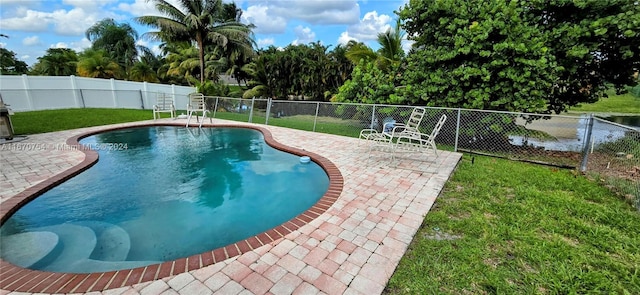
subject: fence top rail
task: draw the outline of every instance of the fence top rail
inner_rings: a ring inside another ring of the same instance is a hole
[[[636,128],[618,123],[609,121],[601,118],[595,117],[594,118],[594,119],[602,123],[611,125],[625,129],[626,129],[629,131],[640,133],[640,129],[636,129]]]
[[[338,103],[334,102],[314,101],[307,101],[285,100],[273,100],[277,102],[288,103],[309,103],[331,105],[346,105],[378,107],[412,108],[417,107],[423,107],[427,109],[438,110],[458,111],[475,112],[481,112],[505,114],[509,114],[521,116],[551,117],[559,118],[580,119],[583,116],[591,114],[586,113],[579,113],[575,115],[568,115],[546,114],[532,113],[514,112],[491,110],[468,109],[460,108],[441,107],[437,107],[414,105],[401,105],[379,104],[354,103],[350,102],[342,102]],[[266,101],[269,99],[265,99],[253,98],[256,100],[262,101]],[[240,99],[239,97],[234,99]]]

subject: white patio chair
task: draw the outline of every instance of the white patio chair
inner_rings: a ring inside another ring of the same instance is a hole
[[[201,128],[207,113],[210,113],[206,106],[205,96],[201,93],[193,93],[189,95],[189,102],[187,106],[187,120],[186,127],[188,127],[191,118],[194,114],[196,117],[196,122],[199,122],[199,128]],[[198,112],[200,112],[203,118],[202,121],[199,121]],[[210,123],[212,123],[212,120],[210,116]]]
[[[375,129],[368,128],[360,131],[359,138],[371,141],[370,144],[370,148],[373,146],[378,146],[382,143],[391,143],[393,139],[403,135],[414,135],[417,131],[419,134],[419,127],[427,109],[420,107],[413,108],[413,110],[406,124],[398,123],[394,121],[390,121],[383,124],[382,132],[379,132]]]
[[[153,114],[154,120],[160,117],[160,113],[170,113],[172,118],[176,118],[176,112],[175,107],[173,103],[173,96],[167,93],[158,92],[156,95],[156,104],[153,105]]]
[[[438,154],[435,139],[443,126],[447,118],[446,114],[443,114],[438,121],[429,135],[418,132],[409,131],[406,133],[399,136],[391,148],[392,156],[393,161],[396,152],[404,152],[425,153],[432,150],[437,158]]]

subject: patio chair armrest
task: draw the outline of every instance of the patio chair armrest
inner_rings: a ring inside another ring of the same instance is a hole
[[[417,136],[421,134],[420,133],[419,130],[406,126],[408,125],[402,124],[396,124],[391,133],[392,138],[393,137],[398,137],[410,134],[413,136]]]
[[[371,135],[374,134],[378,134],[378,131],[374,129],[364,129],[360,131],[359,138],[362,139],[370,139]]]

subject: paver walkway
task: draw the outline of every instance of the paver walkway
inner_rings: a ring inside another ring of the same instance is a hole
[[[427,213],[461,157],[459,153],[441,151],[438,158],[416,162],[401,158],[392,165],[387,158],[375,155],[369,159],[366,144],[358,145],[359,140],[354,138],[261,125],[272,133],[274,139],[286,145],[320,154],[330,160],[338,167],[344,178],[343,192],[333,206],[318,218],[280,239],[249,252],[206,267],[150,282],[96,292],[90,294],[327,294],[377,294],[381,293]],[[104,129],[105,126],[33,135],[21,143],[21,149],[0,145],[0,206],[14,195],[83,161],[83,152],[63,149],[67,138],[90,131]],[[245,125],[246,123],[215,120],[213,124],[219,123]],[[0,290],[0,295],[19,293]],[[132,126],[140,123],[125,123],[116,126]],[[168,119],[160,122],[177,122]]]

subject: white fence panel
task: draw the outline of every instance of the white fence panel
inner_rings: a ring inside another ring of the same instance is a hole
[[[176,108],[185,110],[188,100],[188,94],[196,91],[194,87],[168,85],[152,83],[90,78],[70,76],[66,77],[36,76],[21,75],[23,76],[0,76],[0,94],[5,102],[15,111],[22,111],[69,108],[116,108],[151,109],[155,102],[157,93],[161,92],[173,95]]]
[[[75,98],[74,90],[70,89],[31,89],[30,91],[33,110],[58,109],[67,108],[78,108]]]
[[[113,96],[111,90],[89,89],[82,89],[81,91],[82,95],[82,99],[84,103],[83,107],[88,108],[117,108],[114,102]]]

